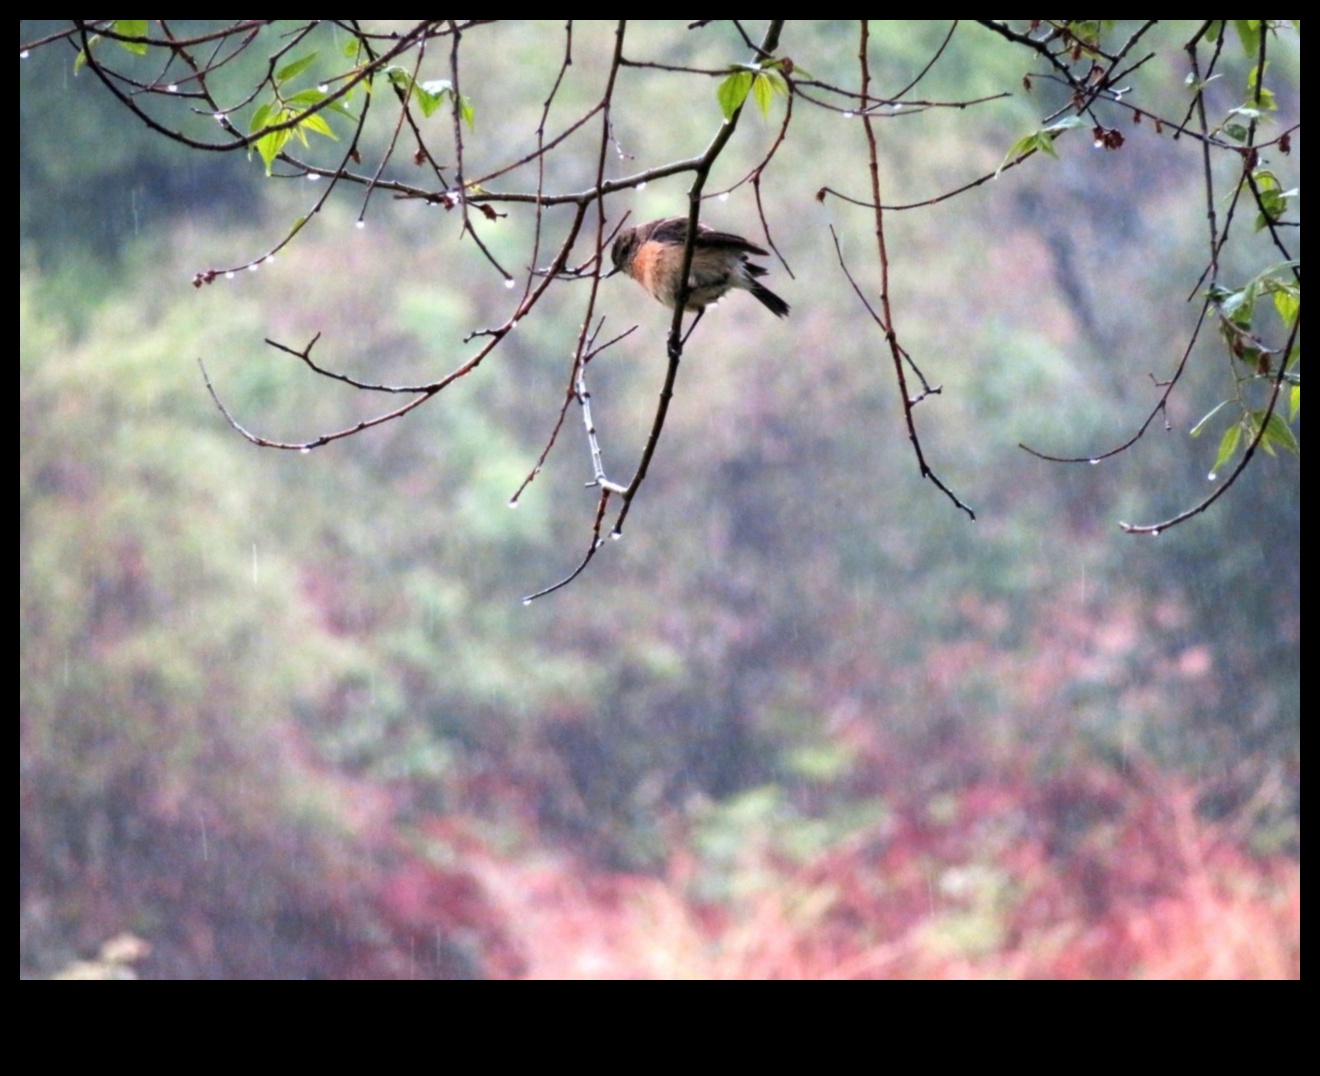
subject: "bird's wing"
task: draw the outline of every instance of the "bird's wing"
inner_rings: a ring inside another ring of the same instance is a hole
[[[697,244],[704,246],[736,250],[755,255],[767,256],[768,252],[735,234],[713,230],[704,225],[699,225]],[[646,238],[665,243],[685,243],[688,232],[688,217],[671,217],[656,222],[653,229]]]
[[[701,245],[737,250],[750,254],[765,256],[768,252],[745,239],[731,233],[703,230],[699,236],[698,241]]]

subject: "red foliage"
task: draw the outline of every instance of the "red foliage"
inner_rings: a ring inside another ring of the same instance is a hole
[[[527,866],[490,859],[480,869],[488,898],[501,908],[525,960],[521,978],[1294,978],[1300,975],[1300,869],[1284,856],[1262,862],[1246,853],[1229,825],[1199,819],[1192,787],[1159,773],[1119,774],[1090,769],[1060,776],[1041,788],[1020,782],[982,783],[933,803],[907,803],[885,824],[856,836],[801,868],[768,861],[775,881],[725,905],[705,904],[689,895],[696,864],[688,852],[675,854],[668,879],[586,873],[571,861]]]

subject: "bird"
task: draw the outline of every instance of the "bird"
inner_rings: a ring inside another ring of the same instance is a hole
[[[706,308],[735,287],[747,290],[778,318],[787,317],[790,305],[758,280],[768,269],[751,261],[750,256],[769,256],[767,251],[735,234],[717,231],[699,223],[692,255],[685,310],[697,312],[698,322]],[[657,220],[623,230],[612,247],[613,270],[609,275],[624,271],[663,304],[671,308],[676,305],[680,289],[680,275],[689,222],[687,217],[672,217]]]

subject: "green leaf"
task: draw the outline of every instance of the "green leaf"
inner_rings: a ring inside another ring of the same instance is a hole
[[[101,39],[100,35],[93,35],[88,40],[87,45],[84,49],[80,49],[75,57],[73,72],[75,77],[82,67],[86,64],[90,50],[96,46]]]
[[[309,88],[284,98],[286,105],[297,108],[308,108],[320,103],[329,95],[325,92],[314,88]]]
[[[1252,174],[1260,193],[1260,207],[1262,211],[1256,218],[1256,230],[1259,231],[1271,222],[1278,222],[1287,211],[1292,200],[1300,194],[1299,189],[1295,188],[1285,191],[1281,189],[1278,179],[1273,173],[1265,169],[1260,169]]]
[[[146,37],[148,29],[148,20],[115,20],[113,27],[115,32],[127,37]],[[147,54],[149,46],[146,42],[129,42],[119,41],[120,45],[129,52],[139,56]]]
[[[1234,25],[1244,52],[1250,58],[1255,59],[1259,53],[1260,38],[1262,25],[1260,20],[1234,20]]]
[[[1272,292],[1281,288],[1285,290],[1296,290],[1298,286],[1293,278],[1292,272],[1300,263],[1296,258],[1271,264],[1256,275],[1245,288],[1251,291],[1253,300],[1259,292]],[[1294,197],[1297,193],[1297,189],[1284,192],[1287,197]]]
[[[768,67],[754,75],[753,94],[763,116],[767,115],[776,93],[787,98],[789,93],[788,84],[781,72],[772,67]]]
[[[717,92],[717,97],[725,119],[729,120],[742,105],[751,89],[754,77],[750,71],[738,70],[733,72],[720,83]]]
[[[286,130],[274,132],[257,140],[255,147],[264,161],[267,176],[271,175],[273,164],[291,135],[291,131]]]
[[[1190,431],[1190,436],[1195,438],[1200,436],[1210,419],[1227,405],[1229,401],[1222,401],[1203,417]]]
[[[1052,141],[1047,138],[1042,142],[1039,131],[1021,138],[1012,144],[996,172],[996,177],[1008,165],[1034,151],[1043,151],[1057,158],[1057,154],[1053,147]]]
[[[277,71],[275,77],[277,84],[289,81],[301,74],[314,63],[317,57],[317,53],[311,53],[289,63]]]
[[[440,108],[446,97],[451,91],[451,84],[446,80],[438,80],[422,84],[414,84],[413,96],[422,110],[423,116],[428,118]]]
[[[395,87],[410,94],[410,99],[416,102],[424,117],[429,118],[449,99],[453,98],[452,81],[445,79],[429,80],[423,83],[416,82],[402,67],[392,66],[385,73]],[[460,95],[457,100],[460,117],[473,130],[475,113],[470,99]],[[352,118],[352,113],[344,113]]]
[[[1256,301],[1257,285],[1253,282],[1239,291],[1226,293],[1219,301],[1219,305],[1222,315],[1230,319],[1236,324],[1244,328],[1249,328],[1251,323],[1252,304]]]
[[[1223,75],[1215,74],[1203,80],[1199,81],[1194,73],[1190,72],[1184,77],[1184,83],[1196,93],[1200,92],[1211,83],[1221,78]]]
[[[267,176],[271,174],[274,161],[294,134],[294,129],[287,128],[272,132],[258,139],[255,145],[265,164]],[[270,119],[270,126],[283,123],[293,118],[295,113],[287,109],[280,109],[278,113]],[[300,135],[305,142],[305,136]]]
[[[1300,294],[1290,289],[1279,289],[1274,292],[1273,299],[1276,310],[1281,318],[1286,329],[1291,329],[1297,318],[1300,308]]]
[[[1239,423],[1235,423],[1226,431],[1221,440],[1217,457],[1211,469],[1212,474],[1218,472],[1222,466],[1230,460],[1236,451],[1242,434],[1242,428]]]
[[[315,113],[306,115],[299,123],[299,130],[311,131],[337,141],[337,137],[322,115]]]
[[[255,111],[249,125],[249,133],[254,133],[262,129],[268,125],[268,119],[272,111],[277,106],[272,102],[267,102],[258,107]]]
[[[1080,117],[1072,116],[1021,138],[1011,146],[996,172],[996,176],[1009,164],[1033,151],[1039,151],[1057,159],[1057,152],[1054,146],[1055,137],[1064,131],[1087,126],[1086,122]]]
[[[1265,71],[1270,69],[1270,61],[1263,63],[1254,63],[1246,74],[1246,97],[1261,112],[1273,112],[1278,108],[1274,101],[1274,95],[1267,87],[1262,86],[1258,95],[1254,85],[1265,76]]]
[[[424,117],[428,118],[438,110],[443,102],[443,99],[418,87],[414,92],[413,97],[420,107]]]
[[[1300,384],[1291,386],[1289,394],[1289,421],[1295,419],[1300,410]]]
[[[1071,116],[1057,122],[1044,129],[1044,133],[1059,133],[1067,130],[1086,127],[1090,126],[1086,120],[1079,116]]]
[[[1281,218],[1286,210],[1288,201],[1287,197],[1281,191],[1262,191],[1260,201],[1261,212],[1257,214],[1255,222],[1255,230],[1260,231],[1264,229],[1271,223],[1277,223]]]
[[[1293,432],[1286,421],[1275,411],[1266,421],[1261,443],[1272,456],[1273,446],[1277,446],[1287,451],[1295,456],[1299,456],[1299,448]],[[1254,412],[1253,416],[1258,426],[1260,413]]]

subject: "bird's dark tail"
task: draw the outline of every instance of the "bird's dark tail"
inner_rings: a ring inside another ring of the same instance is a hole
[[[789,304],[776,294],[754,279],[749,281],[748,290],[765,306],[776,316],[782,318],[787,316],[790,310]]]

